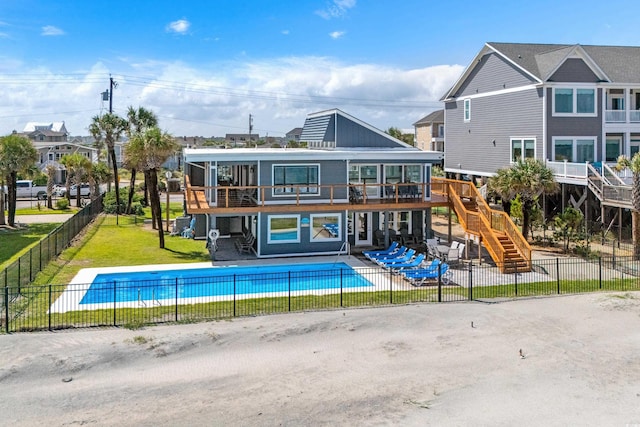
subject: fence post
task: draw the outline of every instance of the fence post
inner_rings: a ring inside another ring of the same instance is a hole
[[[114,287],[113,302],[114,303],[113,308],[114,313],[113,316],[113,325],[116,326],[117,326],[116,306],[117,294],[116,285],[117,287],[117,283],[114,279],[113,283]]]
[[[51,310],[52,296],[51,298],[52,292],[52,286],[53,285],[49,284],[48,289],[48,308],[49,306],[48,315],[48,330],[51,331]]]
[[[560,284],[560,271],[559,258],[556,258],[556,267],[557,285],[557,294],[559,294],[561,293]]]
[[[233,316],[236,317],[236,274],[234,274],[233,277]]]
[[[516,265],[514,270],[515,284],[515,296],[518,296],[518,276],[517,265]]]
[[[19,257],[18,260],[18,279],[17,283],[18,289],[18,295],[21,291],[21,257]]]
[[[438,265],[438,302],[442,302],[442,284],[441,269],[442,264],[440,262]]]
[[[343,305],[343,269],[340,269],[340,307],[344,306]]]
[[[599,259],[599,289],[602,289],[602,256],[599,256],[598,261]]]
[[[393,277],[393,273],[392,275],[393,269],[389,268],[389,280],[390,300],[390,304],[393,304],[393,295],[392,291]]]
[[[290,313],[291,309],[291,271],[288,271],[288,310]]]
[[[9,332],[9,290],[8,285],[7,287],[5,283],[4,293],[5,309],[5,328],[7,335]],[[6,274],[5,277],[6,279]]]
[[[42,271],[42,240],[40,240],[39,243],[39,271]]]
[[[176,276],[175,283],[175,320],[177,323],[178,319],[178,297],[179,293],[178,286],[178,279]]]
[[[32,278],[32,263],[33,265],[32,254],[33,252],[32,247],[29,251],[29,283],[31,283],[33,279]]]
[[[471,260],[469,264],[469,283],[468,294],[468,298],[471,302],[473,299],[473,274],[472,267],[473,261]]]

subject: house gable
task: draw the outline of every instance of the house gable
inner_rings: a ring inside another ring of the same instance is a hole
[[[398,148],[415,148],[374,127],[337,109],[309,114],[305,121],[300,140],[307,143],[308,147],[314,149],[352,149],[359,148],[363,149]]]
[[[576,58],[569,58],[560,65],[557,69],[547,80],[553,82],[591,83],[596,83],[600,81],[600,79],[586,63],[582,59]]]

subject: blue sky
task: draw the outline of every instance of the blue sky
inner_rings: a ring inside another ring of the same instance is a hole
[[[281,136],[294,127],[303,125],[306,114],[336,107],[383,130],[391,126],[405,128],[441,105],[438,100],[486,42],[567,43],[610,45],[640,45],[637,19],[640,3],[633,0],[611,0],[604,4],[594,1],[485,1],[461,2],[418,0],[286,0],[134,1],[108,0],[0,0],[0,135],[22,130],[26,121],[65,121],[72,135],[85,135],[92,117],[109,107],[100,97],[112,75],[119,84],[113,95],[114,111],[123,115],[129,105],[151,108],[160,118],[161,127],[175,135],[219,136],[247,131],[249,113],[254,116],[254,130],[263,135]]]

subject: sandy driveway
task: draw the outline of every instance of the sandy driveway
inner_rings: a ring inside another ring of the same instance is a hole
[[[522,300],[496,304],[468,303],[430,304],[265,316],[209,323],[150,327],[142,330],[106,329],[0,336],[0,425],[418,425],[525,425],[619,425],[640,423],[640,293],[573,296]]]

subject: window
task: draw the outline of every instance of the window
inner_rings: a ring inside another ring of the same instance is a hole
[[[632,139],[630,143],[630,151],[629,156],[632,157],[637,153],[640,152],[640,140],[636,139]]]
[[[337,241],[342,241],[341,214],[310,214],[311,229],[310,242]]]
[[[444,124],[438,124],[437,133],[438,131],[437,135],[439,138],[443,138],[444,136]]]
[[[400,233],[401,230],[412,230],[412,223],[411,212],[405,211],[398,212],[388,212],[389,217],[388,220],[388,228]],[[379,229],[384,231],[384,215],[380,215],[379,220]]]
[[[292,194],[319,194],[319,165],[273,165],[273,183],[274,187],[273,192],[274,195]]]
[[[367,198],[373,198],[378,197],[379,187],[376,185],[367,185],[370,184],[378,184],[378,165],[365,165],[351,164],[349,168],[349,184],[364,184]]]
[[[300,243],[300,215],[271,215],[268,219],[268,236],[267,243],[269,244]]]
[[[605,157],[605,162],[616,162],[618,158],[621,153],[620,147],[621,143],[621,138],[606,138]]]
[[[581,138],[559,138],[553,140],[553,161],[564,161],[580,163],[595,161],[595,137],[591,138],[579,137]]]
[[[595,108],[596,104],[596,93],[595,89],[587,88],[553,88],[553,114],[561,116],[564,115],[580,115],[595,116],[596,112]]]
[[[531,159],[535,159],[535,144],[536,140],[530,138],[526,139],[522,138],[511,138],[511,162],[516,162],[519,160]]]
[[[465,99],[464,102],[464,122],[468,122],[470,121],[471,113],[470,108],[471,110],[471,100],[469,99]]]

